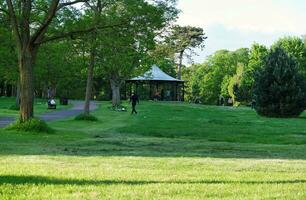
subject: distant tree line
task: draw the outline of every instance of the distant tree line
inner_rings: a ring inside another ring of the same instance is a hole
[[[187,100],[193,102],[201,102],[205,104],[210,104],[214,105],[218,104],[220,97],[227,99],[232,98],[234,105],[246,104],[250,104],[254,98],[254,90],[256,74],[260,73],[265,65],[271,50],[277,48],[281,48],[285,54],[289,56],[296,61],[297,72],[302,75],[303,79],[306,79],[306,37],[284,37],[275,42],[270,48],[256,43],[251,46],[251,48],[242,48],[235,51],[220,50],[209,56],[203,64],[196,64],[184,69],[184,75],[183,79],[187,81]],[[281,82],[287,82],[284,78]],[[279,63],[280,65],[284,65],[286,63]]]

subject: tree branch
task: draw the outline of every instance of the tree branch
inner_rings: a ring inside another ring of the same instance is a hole
[[[101,0],[99,0],[97,3],[97,5],[91,5],[89,1],[86,1],[85,3],[87,6],[88,7],[94,11],[98,13],[101,13],[103,8],[104,8],[113,3],[115,2],[111,1],[104,1],[102,4]]]
[[[76,1],[65,2],[67,3],[62,3],[58,5],[57,10],[59,10],[64,7],[67,6],[73,5],[78,3],[87,2],[90,0],[74,0]]]
[[[21,33],[20,35],[21,39],[24,44],[29,42],[30,40],[30,19],[32,4],[31,0],[25,0],[20,4],[21,6],[21,15],[20,20],[19,29]],[[25,48],[25,47],[26,46],[22,47]]]
[[[20,51],[21,49],[21,39],[18,27],[17,19],[13,5],[11,0],[6,0],[8,7],[9,19],[10,17],[11,24],[15,38],[16,39],[17,47]]]
[[[52,0],[51,4],[48,11],[42,24],[37,30],[33,36],[31,40],[31,43],[34,44],[39,43],[39,42],[42,38],[46,31],[49,25],[54,17],[56,13],[58,4],[59,4],[59,0]]]
[[[119,27],[125,25],[126,25],[126,23],[123,23],[119,24],[103,26],[92,27],[87,29],[81,30],[77,30],[65,33],[59,34],[61,35],[56,35],[45,39],[35,44],[37,44],[38,45],[53,41],[59,40],[64,38],[68,38],[68,37],[72,38],[76,35],[81,35],[92,32],[98,29],[105,29]]]

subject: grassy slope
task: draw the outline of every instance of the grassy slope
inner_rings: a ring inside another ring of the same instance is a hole
[[[236,109],[182,104],[156,103],[143,102],[139,107],[140,115],[132,116],[128,113],[109,112],[107,103],[103,103],[100,109],[93,113],[101,120],[97,122],[81,122],[72,120],[53,122],[49,124],[58,130],[55,134],[49,135],[45,134],[41,135],[10,132],[0,130],[0,198],[37,199],[156,199],[260,199],[264,198],[273,199],[306,199],[306,119],[302,117],[298,119],[270,119],[259,117],[248,108],[242,108]],[[0,115],[5,111],[0,110]]]

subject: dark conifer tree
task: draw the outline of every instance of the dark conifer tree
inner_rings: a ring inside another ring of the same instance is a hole
[[[276,47],[271,49],[263,65],[263,67],[257,74],[255,78],[254,97],[257,103],[256,110],[260,115],[271,117],[295,117],[300,115],[304,111],[305,107],[306,96],[305,87],[305,83],[302,76],[299,74],[297,61],[292,57],[287,54],[281,47]]]

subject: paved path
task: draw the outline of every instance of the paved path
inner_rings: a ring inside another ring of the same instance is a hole
[[[84,102],[82,101],[71,101],[73,105],[73,107],[69,109],[65,109],[57,111],[48,112],[40,115],[38,115],[38,118],[43,120],[46,121],[51,121],[64,119],[75,116],[83,112]],[[16,119],[13,117],[3,117],[1,118],[0,119],[0,128],[2,128],[13,122]],[[93,101],[92,101],[90,106],[90,110],[95,110],[97,107],[97,103]]]
[[[0,120],[0,128],[2,128],[13,122],[15,119],[14,117],[1,117]]]

